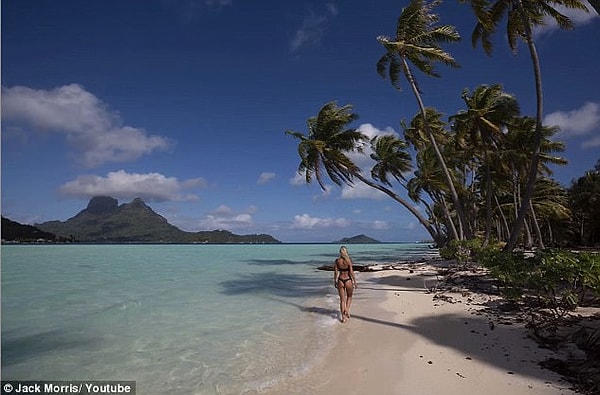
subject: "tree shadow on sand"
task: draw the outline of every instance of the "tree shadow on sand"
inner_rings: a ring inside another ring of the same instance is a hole
[[[58,352],[91,344],[96,341],[92,339],[83,337],[70,331],[64,330],[52,330],[39,333],[26,335],[19,334],[17,331],[5,332],[2,335],[2,351],[1,362],[3,367],[21,363],[28,360],[37,358],[45,354]]]
[[[299,261],[295,261],[284,259],[254,259],[246,261],[249,265],[260,266],[269,266],[292,265],[307,265],[315,267],[315,268],[322,264],[322,261],[318,260]]]
[[[269,294],[282,297],[312,297],[326,295],[331,282],[321,277],[307,275],[289,274],[283,274],[275,272],[267,272],[265,273],[253,273],[240,275],[238,278],[221,282],[222,292],[227,295],[258,294]]]
[[[464,314],[442,314],[420,318],[404,323],[381,319],[375,315],[353,313],[352,320],[360,320],[373,325],[383,325],[398,329],[398,336],[402,336],[402,331],[408,331],[428,339],[441,347],[453,349],[463,354],[466,360],[476,360],[503,370],[510,374],[519,374],[544,380],[548,378],[533,361],[538,352],[542,353],[534,342],[527,342],[524,329],[517,325],[507,325],[493,322],[486,316],[470,314],[465,308]],[[337,317],[338,311],[333,309],[319,306],[306,306],[295,302],[292,298],[300,298],[321,296],[331,293],[331,278],[327,276],[282,274],[273,272],[244,275],[239,278],[221,283],[224,294],[233,295],[259,293],[264,297],[296,307],[302,312],[333,317]],[[397,296],[407,292],[427,292],[423,282],[415,279],[407,280],[408,276],[399,274],[378,278],[373,278],[359,283],[358,293],[362,289],[373,291],[397,292]],[[436,279],[427,274],[424,279]],[[354,303],[360,303],[359,293]]]

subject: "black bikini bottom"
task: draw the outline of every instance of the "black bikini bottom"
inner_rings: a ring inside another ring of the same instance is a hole
[[[342,281],[345,287],[347,281],[351,281],[351,278],[348,278],[344,279],[338,278],[338,281]]]

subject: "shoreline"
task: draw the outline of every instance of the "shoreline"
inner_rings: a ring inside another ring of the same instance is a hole
[[[499,297],[473,292],[444,292],[444,298],[430,292],[442,277],[438,273],[440,266],[424,263],[402,265],[403,269],[362,272],[357,274],[358,285],[352,307],[352,319],[336,327],[336,341],[330,352],[305,375],[289,380],[281,386],[262,392],[270,395],[285,394],[304,394],[323,395],[327,394],[430,395],[442,393],[446,395],[503,395],[507,394],[562,395],[575,394],[571,385],[557,374],[539,366],[539,362],[556,355],[553,351],[541,348],[534,340],[528,337],[524,323],[496,319],[483,311],[486,306],[492,304]]]

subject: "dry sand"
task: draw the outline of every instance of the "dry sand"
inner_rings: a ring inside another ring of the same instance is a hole
[[[523,394],[542,395],[575,394],[569,388],[569,384],[561,380],[557,374],[539,367],[537,363],[552,355],[551,351],[541,348],[532,340],[528,338],[526,329],[519,323],[500,322],[482,312],[483,304],[493,302],[493,297],[475,293],[443,293],[451,298],[434,298],[434,293],[426,291],[437,284],[436,272],[431,266],[423,265],[411,270],[390,270],[357,274],[358,285],[352,309],[352,319],[336,327],[338,340],[331,353],[307,375],[289,381],[284,388],[274,390],[270,394],[357,395],[492,395]]]

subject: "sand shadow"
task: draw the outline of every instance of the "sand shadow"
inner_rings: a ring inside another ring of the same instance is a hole
[[[16,333],[3,333],[1,344],[2,349],[1,358],[1,362],[3,367],[20,363],[28,360],[37,358],[46,353],[58,352],[91,344],[95,341],[78,336],[69,331],[59,330],[49,331],[27,335],[19,335]]]
[[[268,266],[291,265],[305,265],[317,268],[318,266],[322,264],[322,261],[318,260],[299,261],[295,261],[284,259],[254,259],[246,261],[249,265],[260,266]]]
[[[353,319],[360,320],[370,324],[383,325],[398,329],[398,336],[402,336],[402,331],[409,331],[426,338],[442,347],[453,349],[463,354],[467,360],[476,360],[503,370],[510,374],[517,374],[544,379],[549,379],[530,359],[538,353],[539,348],[534,344],[525,340],[526,334],[525,330],[517,326],[494,323],[484,315],[475,316],[465,310],[465,314],[443,314],[421,318],[408,322],[400,323],[363,314],[353,314]],[[263,297],[293,306],[304,312],[331,317],[335,317],[338,313],[337,309],[303,305],[290,299],[296,297],[301,298],[331,294],[331,280],[329,276],[321,277],[310,275],[293,275],[270,272],[266,273],[244,275],[237,279],[220,283],[225,294],[261,293]],[[406,275],[393,275],[380,278],[372,278],[359,285],[358,292],[362,289],[367,289],[371,292],[384,290],[398,292],[427,292],[422,282],[413,277],[408,281]],[[521,350],[527,348],[527,361],[522,361]],[[357,297],[354,302],[361,303]]]
[[[402,330],[407,330],[426,338],[442,347],[453,349],[463,354],[465,359],[482,362],[505,371],[508,375],[517,374],[547,380],[549,376],[544,373],[535,362],[536,359],[543,360],[545,352],[538,346],[526,340],[526,334],[521,328],[495,324],[486,317],[478,316],[454,314],[444,314],[421,318],[405,323],[390,322],[363,315],[354,314],[353,319],[362,320],[373,324],[390,326]],[[432,363],[436,363],[435,354],[426,356]],[[535,358],[539,353],[541,357]]]
[[[269,294],[282,297],[294,297],[321,296],[327,294],[331,280],[315,276],[292,274],[284,274],[273,272],[267,272],[265,273],[258,273],[244,274],[233,280],[228,280],[220,283],[223,293],[227,295],[236,295],[258,293],[265,294]]]

